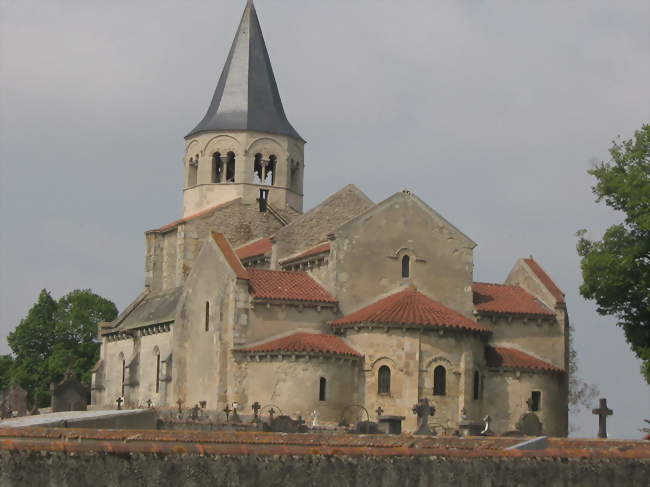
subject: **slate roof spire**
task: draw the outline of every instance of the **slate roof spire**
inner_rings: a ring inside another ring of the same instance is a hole
[[[240,130],[252,130],[287,135],[303,140],[287,119],[285,114],[253,1],[248,0],[245,9],[211,102],[206,114],[201,121],[186,137],[207,131]]]

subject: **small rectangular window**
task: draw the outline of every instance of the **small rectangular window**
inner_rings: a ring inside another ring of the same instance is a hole
[[[530,407],[531,411],[539,411],[541,407],[541,391],[532,391],[531,396],[531,400],[530,398],[531,403]]]

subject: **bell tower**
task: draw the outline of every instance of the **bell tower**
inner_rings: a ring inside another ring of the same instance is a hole
[[[290,207],[301,212],[303,199],[304,141],[290,123],[285,114],[253,1],[248,0],[244,12],[207,112],[198,124],[185,138],[183,215],[188,216],[218,204],[238,198],[249,204],[271,205],[280,209]]]

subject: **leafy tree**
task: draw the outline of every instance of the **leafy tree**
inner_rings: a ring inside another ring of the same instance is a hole
[[[0,355],[0,391],[6,389],[10,385],[11,379],[11,371],[13,364],[13,359],[11,355]]]
[[[14,354],[14,358],[10,368],[10,381],[20,384],[33,398],[37,398],[40,407],[48,404],[50,384],[61,380],[66,370],[71,368],[85,383],[90,383],[90,370],[98,358],[100,345],[96,341],[97,324],[102,321],[112,321],[117,315],[117,309],[113,303],[87,290],[75,290],[60,299],[57,303],[46,290],[42,290],[37,301],[28,312],[26,316],[8,337],[8,342]]]
[[[593,189],[598,202],[604,201],[606,205],[622,213],[623,221],[608,228],[600,240],[593,241],[585,238],[586,230],[578,231],[579,241],[577,247],[581,260],[583,283],[580,288],[581,294],[587,299],[596,300],[597,310],[601,315],[611,315],[617,318],[617,325],[623,328],[625,336],[633,351],[642,361],[642,374],[650,384],[650,125],[646,124],[629,140],[615,140],[610,150],[611,160],[599,164],[588,172],[598,180]]]
[[[54,315],[58,305],[45,288],[40,293],[37,301],[28,312],[26,317],[19,323],[14,331],[9,334],[7,339],[14,355],[14,361],[11,370],[11,382],[18,383],[33,396],[46,398],[48,394],[50,377],[48,363],[55,341],[55,332]]]
[[[90,383],[90,371],[99,358],[100,345],[96,340],[98,322],[111,321],[117,316],[117,309],[112,302],[87,290],[75,290],[64,296],[59,300],[55,317],[55,332],[56,338],[50,359],[50,372],[54,381],[61,379],[68,368],[75,372],[82,382]]]

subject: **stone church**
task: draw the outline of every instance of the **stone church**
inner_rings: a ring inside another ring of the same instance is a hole
[[[253,402],[276,407],[285,414],[309,417],[316,411],[321,422],[337,422],[351,405],[365,406],[374,420],[374,411],[380,406],[385,415],[405,416],[404,431],[415,430],[414,404],[424,397],[437,408],[430,422],[442,431],[452,431],[463,421],[477,421],[489,414],[496,434],[511,430],[523,412],[535,410],[547,435],[566,436],[568,427],[568,350],[569,326],[564,294],[533,257],[518,259],[503,284],[473,281],[473,240],[411,192],[403,190],[376,204],[354,185],[344,187],[311,210],[303,212],[304,140],[290,123],[284,111],[254,5],[248,1],[206,115],[185,137],[182,218],[147,232],[144,290],[113,322],[100,324],[101,356],[93,371],[92,402],[95,408],[112,408],[121,396],[127,406],[143,406],[149,401],[161,408],[174,408],[179,400],[187,407],[200,403],[213,412],[235,403],[248,415]]]

